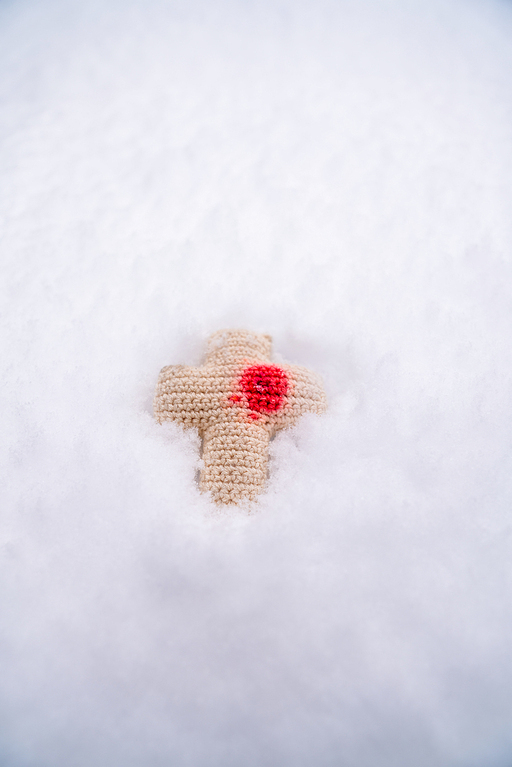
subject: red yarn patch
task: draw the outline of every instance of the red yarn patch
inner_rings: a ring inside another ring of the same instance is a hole
[[[258,413],[271,413],[280,409],[284,404],[284,399],[288,391],[289,386],[288,377],[284,370],[274,365],[258,365],[247,368],[243,373],[240,380],[240,388],[245,396],[249,409]]]

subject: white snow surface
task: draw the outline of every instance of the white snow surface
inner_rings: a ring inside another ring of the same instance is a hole
[[[0,559],[0,765],[8,767],[509,767],[512,756],[512,4],[495,0],[179,0],[17,1],[0,4],[0,161],[2,362]],[[219,510],[196,487],[201,447],[197,434],[153,421],[152,398],[159,369],[166,364],[201,364],[205,340],[215,329],[240,327],[272,334],[276,359],[304,365],[322,374],[330,403],[325,416],[307,416],[272,442],[269,487],[252,508]]]

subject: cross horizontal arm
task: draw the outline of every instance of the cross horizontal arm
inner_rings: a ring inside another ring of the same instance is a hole
[[[276,414],[275,423],[275,430],[291,426],[299,419],[302,414],[309,412],[317,414],[323,413],[327,408],[327,401],[321,380],[316,374],[304,367],[287,365],[282,365],[283,369],[288,371],[292,385],[286,399],[286,406]]]
[[[179,365],[163,367],[159,375],[154,402],[154,411],[156,420],[161,423],[167,420],[172,420],[186,427],[197,427],[201,433],[207,428],[211,414],[211,403],[215,393],[211,391],[211,382],[206,381],[201,369]]]

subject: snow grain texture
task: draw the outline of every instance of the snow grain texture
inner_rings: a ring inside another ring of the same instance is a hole
[[[512,15],[510,5],[489,0],[330,2],[204,2],[20,0],[0,7],[0,90],[1,340],[5,364],[2,383],[1,496],[0,761],[8,767],[241,767],[396,767],[505,767],[512,754],[511,344]],[[157,426],[150,404],[159,368],[167,364],[199,365],[206,336],[223,327],[243,327],[273,335],[276,365],[283,359],[319,371],[326,383],[330,410],[279,434],[272,444],[272,478],[254,513],[218,512],[198,490],[199,438],[172,425]]]

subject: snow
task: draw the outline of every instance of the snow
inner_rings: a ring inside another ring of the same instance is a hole
[[[18,0],[0,5],[0,153],[2,408],[1,458],[0,763],[9,767],[506,767],[512,761],[512,343],[512,222],[512,6],[497,0],[313,0],[123,1]],[[273,335],[276,360],[309,366],[323,376],[330,403],[325,416],[307,416],[273,441],[270,486],[251,513],[238,509],[219,512],[197,488],[199,436],[153,420],[151,402],[159,369],[166,364],[200,364],[207,335],[233,326]]]

